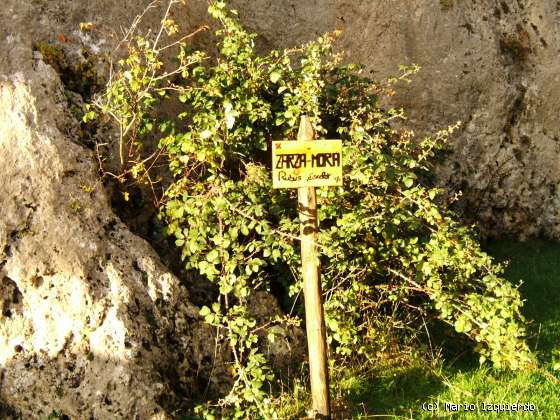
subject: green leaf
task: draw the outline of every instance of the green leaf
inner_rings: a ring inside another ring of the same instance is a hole
[[[208,253],[206,257],[206,260],[211,263],[215,263],[219,259],[220,255],[219,251],[216,249],[214,249]]]
[[[211,314],[211,310],[207,306],[203,306],[200,310],[199,313],[202,317],[206,317]]]
[[[274,72],[270,73],[270,79],[272,83],[277,83],[280,78],[281,78],[281,73],[280,73],[277,71],[272,71]]]
[[[410,188],[412,187],[414,183],[414,179],[411,177],[407,177],[403,178],[403,180],[404,185],[408,188]]]

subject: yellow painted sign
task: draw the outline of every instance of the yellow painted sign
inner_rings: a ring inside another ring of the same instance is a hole
[[[292,188],[342,185],[342,140],[314,140],[312,141],[272,141],[272,148],[273,188]]]

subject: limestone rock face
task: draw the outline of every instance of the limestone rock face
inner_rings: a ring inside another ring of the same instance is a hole
[[[67,110],[67,102],[58,75],[40,59],[33,59],[31,47],[13,39],[9,40],[11,64],[5,68],[0,80],[0,340],[0,405],[12,406],[26,418],[43,418],[54,412],[78,419],[148,419],[165,418],[170,406],[180,406],[177,394],[195,387],[197,364],[212,351],[213,333],[198,320],[198,309],[189,303],[187,294],[176,277],[169,273],[146,242],[130,233],[113,213],[98,177],[92,152],[71,141],[79,127]]]

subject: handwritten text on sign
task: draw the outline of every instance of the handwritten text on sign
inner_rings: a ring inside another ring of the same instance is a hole
[[[342,185],[342,140],[316,140],[314,141],[272,141],[272,150],[273,188],[298,188],[302,187]]]

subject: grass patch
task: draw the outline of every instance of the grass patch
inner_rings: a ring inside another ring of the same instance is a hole
[[[502,241],[489,244],[488,252],[499,260],[509,260],[510,264],[506,272],[507,278],[515,282],[522,280],[521,293],[526,300],[524,308],[525,315],[532,323],[530,330],[530,340],[533,350],[537,352],[540,361],[544,363],[550,362],[550,354],[558,349],[560,334],[560,243],[539,240],[521,243]]]

